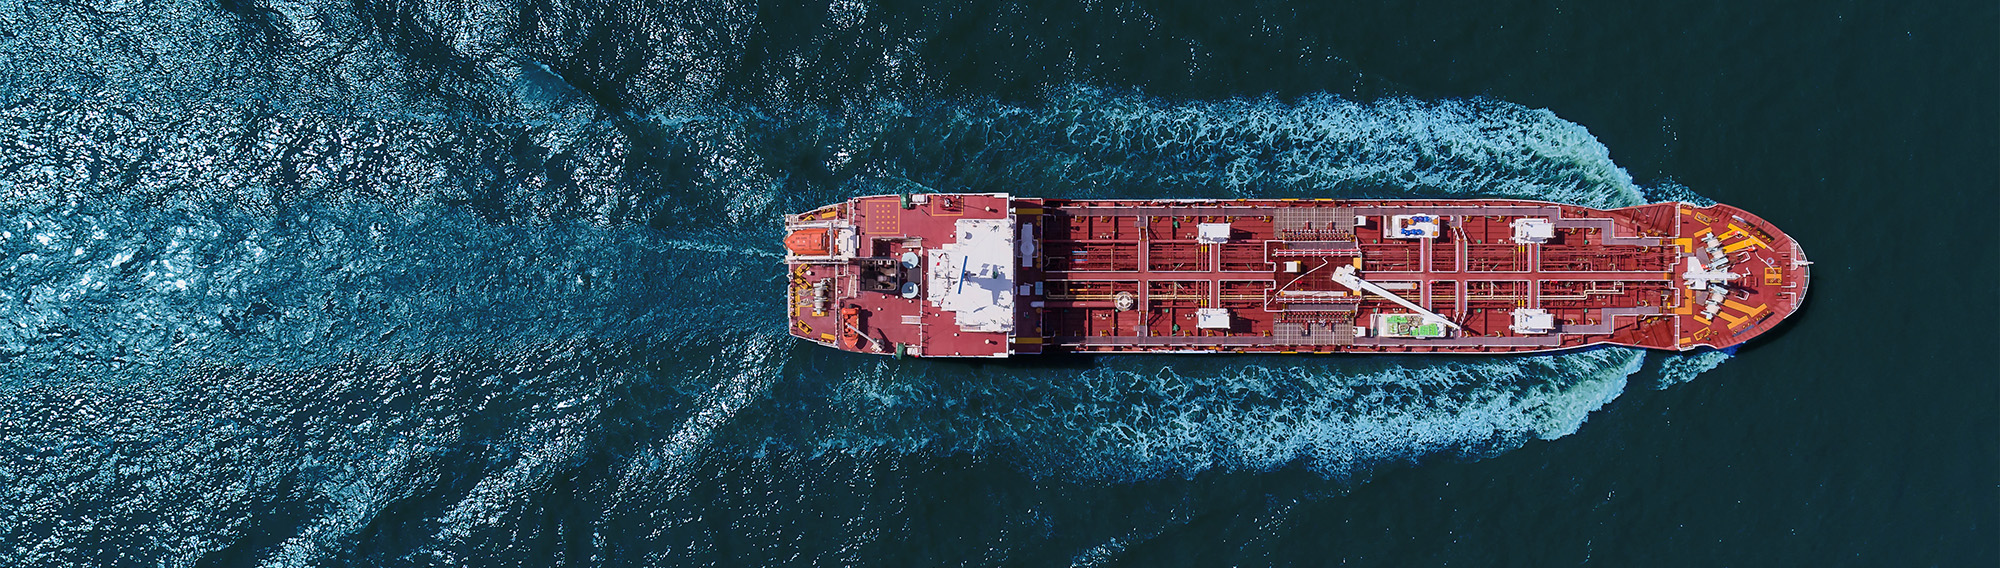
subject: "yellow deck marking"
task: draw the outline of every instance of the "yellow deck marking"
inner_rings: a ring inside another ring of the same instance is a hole
[[[1725,300],[1723,303],[1724,306],[1744,313],[1746,317],[1754,316],[1767,309],[1767,305],[1761,304],[1753,307],[1731,300]]]
[[[1735,252],[1739,250],[1753,246],[1758,246],[1760,242],[1753,238],[1746,238],[1748,239],[1735,242],[1724,246],[1722,249],[1725,254]]]
[[[1748,241],[1755,243],[1766,248],[1770,248],[1770,245],[1755,237],[1739,226],[1732,223],[1728,225],[1731,234],[1740,235]]]
[[[1718,312],[1717,316],[1728,322],[1728,327],[1733,329],[1748,321],[1748,318],[1740,318],[1733,316],[1726,312]]]
[[[1706,227],[1698,231],[1693,234],[1693,238],[1698,238],[1705,234],[1711,233],[1712,229]]]
[[[829,341],[830,342],[835,340],[835,336],[831,334],[825,333],[821,333],[820,338],[825,341]]]
[[[1694,316],[1693,319],[1705,326],[1710,325],[1713,321],[1699,316]]]
[[[1754,307],[1745,305],[1732,300],[1725,300],[1723,306],[1742,312],[1745,315],[1741,318],[1732,317],[1725,313],[1717,313],[1729,322],[1729,327],[1734,330],[1769,308],[1766,304],[1760,304]]]
[[[1764,271],[1764,284],[1769,285],[1776,285],[1782,283],[1782,273],[1781,269],[1774,267],[1767,267]]]
[[[867,231],[874,234],[893,235],[900,233],[900,215],[898,210],[900,206],[899,202],[883,201],[868,203],[867,212],[868,217],[866,225]]]
[[[1692,253],[1694,248],[1693,243],[1694,239],[1690,238],[1677,238],[1673,240],[1677,246],[1681,248],[1683,253]]]

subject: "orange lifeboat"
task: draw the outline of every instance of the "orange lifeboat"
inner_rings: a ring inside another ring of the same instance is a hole
[[[829,249],[827,245],[827,229],[821,228],[803,229],[792,232],[785,237],[785,245],[794,255],[807,256],[823,256],[829,254]]]
[[[860,309],[852,307],[845,307],[839,311],[842,323],[841,336],[843,348],[852,351],[862,351],[861,347],[863,339],[860,330]]]

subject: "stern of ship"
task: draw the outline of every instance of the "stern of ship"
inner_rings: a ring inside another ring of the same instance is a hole
[[[1015,209],[1021,204],[1002,193],[863,196],[785,218],[788,279],[786,295],[790,335],[851,352],[929,357],[1004,357],[1017,352],[1018,270],[1033,257],[1024,251]],[[1019,341],[1030,352],[1039,352],[1039,342]]]

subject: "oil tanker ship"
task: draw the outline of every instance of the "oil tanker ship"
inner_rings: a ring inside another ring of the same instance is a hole
[[[921,194],[859,197],[786,218],[787,302],[791,335],[846,351],[925,357],[996,357],[1053,352],[1142,353],[1523,353],[1608,344],[1671,350],[1731,347],[1769,330],[1800,306],[1807,288],[1809,263],[1798,244],[1768,223],[1735,207],[1664,203],[1607,210],[1528,200],[1336,200],[1332,199],[1094,200],[1019,198],[1003,194]]]

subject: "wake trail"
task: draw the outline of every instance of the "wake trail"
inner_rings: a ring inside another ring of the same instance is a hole
[[[1180,102],[1114,89],[1058,85],[1031,102],[927,96],[872,86],[924,74],[910,37],[879,42],[900,67],[867,70],[863,86],[821,96],[807,79],[731,86],[760,16],[752,3],[645,2],[642,10],[582,5],[531,21],[507,6],[445,2],[217,5],[170,1],[43,6],[0,42],[18,72],[0,94],[0,442],[1,537],[23,564],[81,564],[110,556],[217,562],[291,564],[537,556],[508,531],[547,511],[581,507],[595,531],[643,525],[660,549],[702,547],[715,470],[744,462],[868,467],[951,454],[1006,461],[1034,479],[1119,482],[1301,466],[1335,481],[1360,482],[1382,468],[1431,459],[1477,459],[1571,433],[1657,359],[1661,384],[1684,383],[1727,359],[1726,353],[1658,356],[1616,347],[1548,356],[1483,358],[1189,357],[1054,358],[994,364],[859,357],[801,344],[784,335],[778,216],[858,195],[914,191],[995,192],[1065,198],[1524,197],[1606,208],[1698,196],[1680,186],[1638,187],[1586,129],[1545,111],[1496,100],[1345,99],[1332,95]],[[353,559],[358,540],[382,523],[423,527],[406,557]],[[868,9],[848,3],[832,23],[863,31]]]

